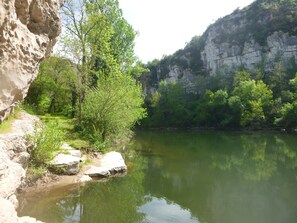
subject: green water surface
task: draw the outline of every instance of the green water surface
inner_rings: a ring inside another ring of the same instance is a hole
[[[297,135],[291,134],[257,132],[253,133],[225,132],[157,132],[138,132],[131,144],[122,151],[128,166],[128,172],[125,176],[113,178],[106,181],[91,182],[82,187],[75,185],[36,193],[24,194],[20,196],[20,207],[18,211],[20,216],[30,215],[48,223],[71,222],[98,223],[131,223],[135,222],[146,223],[178,222],[185,223],[295,223],[297,218]]]

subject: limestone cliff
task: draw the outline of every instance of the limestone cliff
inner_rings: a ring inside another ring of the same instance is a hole
[[[164,80],[168,82],[179,81],[183,81],[190,85],[199,76],[204,76],[215,75],[218,73],[228,73],[233,72],[241,66],[253,72],[260,67],[267,71],[272,70],[276,60],[281,61],[286,67],[297,63],[297,1],[293,0],[257,0],[250,5],[240,10],[238,9],[231,14],[217,20],[214,24],[210,25],[203,35],[199,37],[195,37],[188,43],[184,49],[179,50],[172,55],[164,57],[159,61],[154,61],[148,64],[148,68],[152,71],[143,75],[142,78],[148,91],[155,89],[160,81]]]
[[[32,144],[28,141],[26,136],[33,133],[35,128],[36,123],[40,123],[40,120],[38,118],[23,112],[20,112],[12,124],[9,132],[0,134],[0,223],[13,222],[25,222],[29,223],[33,222],[37,222],[35,219],[27,217],[19,218],[14,208],[18,207],[18,201],[16,197],[16,193],[18,188],[24,183],[26,172],[29,162],[30,155],[29,154],[29,150],[32,149]]]
[[[14,106],[26,96],[29,87],[31,83],[37,75],[38,71],[39,65],[43,58],[51,52],[53,46],[56,42],[58,36],[61,30],[61,26],[59,10],[64,0],[0,0],[0,123],[10,113]]]

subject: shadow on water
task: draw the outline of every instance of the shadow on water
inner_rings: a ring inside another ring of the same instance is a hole
[[[295,222],[297,218],[297,136],[293,135],[276,133],[208,132],[138,132],[130,146],[125,151],[125,158],[129,169],[127,176],[119,178],[113,178],[105,182],[96,182],[90,183],[83,187],[76,187],[52,190],[47,193],[21,196],[20,215],[31,215],[49,223],[54,222],[187,222],[203,222],[236,223],[255,222],[260,223]]]

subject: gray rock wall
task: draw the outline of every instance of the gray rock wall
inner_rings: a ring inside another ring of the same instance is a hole
[[[244,46],[234,45],[229,42],[216,43],[214,40],[216,39],[216,32],[217,34],[216,25],[208,33],[204,49],[201,53],[201,57],[204,65],[206,69],[210,74],[214,74],[218,71],[222,69],[230,69],[237,68],[241,66],[245,67],[249,70],[254,71],[257,65],[263,61],[267,64],[267,70],[272,68],[268,66],[278,57],[284,61],[289,61],[293,59],[297,62],[297,36],[291,36],[287,33],[283,33],[282,31],[276,32],[266,38],[267,46],[262,46],[258,43],[251,37],[248,41],[244,42]]]
[[[30,149],[31,145],[26,138],[26,136],[34,131],[36,121],[39,124],[39,119],[31,115],[21,112],[18,118],[13,123],[10,132],[5,134],[0,134],[0,223],[8,222],[22,222],[19,218],[19,221],[14,208],[18,207],[18,202],[16,196],[17,189],[24,183],[26,172],[29,162],[30,154],[29,156],[28,150]],[[36,222],[36,220],[29,218],[27,218],[28,221],[23,222]]]
[[[10,113],[14,106],[26,96],[29,86],[37,75],[38,71],[39,65],[43,58],[51,52],[52,48],[56,42],[61,30],[60,14],[59,11],[63,0],[0,0],[0,123]]]

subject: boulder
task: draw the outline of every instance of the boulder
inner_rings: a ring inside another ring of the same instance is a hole
[[[22,217],[19,217],[18,219],[18,223],[42,223],[42,222],[37,220],[34,218],[26,216]]]
[[[91,166],[92,167],[83,174],[93,177],[107,177],[111,175],[110,171],[105,167],[101,167]]]
[[[13,204],[7,200],[0,197],[0,223],[18,223],[18,219],[17,214],[16,212]]]
[[[100,161],[101,162],[101,166],[104,167],[110,171],[111,173],[124,172],[127,170],[127,167],[122,156],[119,152],[117,152],[111,151],[113,152],[106,153],[102,158]]]
[[[80,158],[75,156],[63,154],[58,154],[50,163],[51,168],[52,168],[55,172],[69,175],[73,175],[78,173],[79,171],[79,164],[81,160]]]
[[[83,183],[87,182],[92,181],[92,178],[91,177],[87,175],[83,175],[78,181],[79,183]]]
[[[11,199],[9,198],[14,195],[18,187],[20,187],[23,179],[24,179],[25,175],[25,171],[20,164],[13,162],[5,152],[0,148],[0,197],[7,199]],[[15,206],[17,205],[16,203]]]
[[[26,217],[18,217],[13,204],[9,201],[0,197],[0,223],[41,223],[43,222],[36,220],[35,218],[24,216]]]
[[[107,177],[114,174],[127,171],[127,167],[122,156],[119,152],[113,152],[115,151],[107,153],[101,157],[99,164],[100,163],[98,166],[90,166],[92,167],[83,174],[88,175],[92,177]]]
[[[82,154],[80,150],[77,150],[72,147],[68,144],[67,143],[63,143],[63,146],[62,144],[61,149],[65,151],[65,154],[69,154],[73,156],[80,157],[82,157]]]

